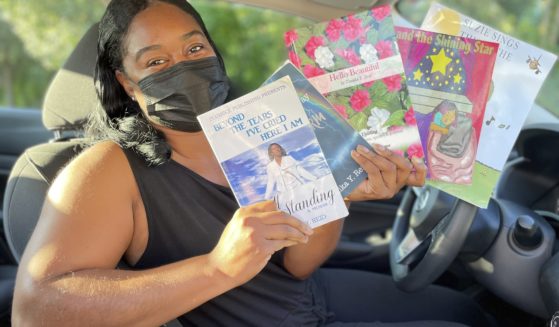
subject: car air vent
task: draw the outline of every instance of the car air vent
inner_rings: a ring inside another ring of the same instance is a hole
[[[390,2],[391,1],[373,0],[346,0],[342,1],[336,0],[311,0],[312,2],[331,7],[352,11],[357,11],[367,9],[372,7],[372,6]]]

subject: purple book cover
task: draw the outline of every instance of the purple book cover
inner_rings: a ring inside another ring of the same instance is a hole
[[[459,184],[471,184],[478,143],[480,136],[486,104],[490,90],[492,73],[498,49],[498,44],[484,41],[408,28],[397,27],[396,32],[407,78],[409,92],[411,97],[429,171],[429,179]]]

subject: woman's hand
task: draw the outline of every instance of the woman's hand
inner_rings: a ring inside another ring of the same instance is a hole
[[[217,245],[209,255],[211,263],[221,272],[233,281],[236,285],[240,285],[251,279],[262,270],[275,252],[285,247],[308,242],[309,236],[313,233],[312,229],[301,221],[278,210],[276,204],[272,201],[264,201],[237,210],[223,232]]]
[[[347,198],[351,201],[359,201],[391,198],[405,185],[416,186],[420,186],[424,184],[427,170],[422,160],[414,158],[411,162],[407,159],[394,153],[388,149],[380,145],[374,145],[375,152],[371,151],[364,146],[358,146],[357,150],[352,151],[352,158],[364,169],[368,176]]]

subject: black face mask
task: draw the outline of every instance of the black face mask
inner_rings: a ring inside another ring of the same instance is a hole
[[[180,62],[167,69],[148,76],[139,81],[138,85],[145,97],[148,116],[161,125],[178,131],[195,132],[202,130],[197,120],[197,116],[223,104],[229,92],[229,81],[217,57],[209,57],[200,60]]]

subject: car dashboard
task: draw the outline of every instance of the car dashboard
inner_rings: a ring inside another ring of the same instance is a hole
[[[495,192],[495,198],[509,200],[531,209],[547,220],[559,236],[559,123],[540,123],[526,126],[521,133],[511,153],[511,157],[503,172]],[[559,250],[559,242],[556,242],[554,254]]]
[[[476,280],[502,299],[527,312],[543,318],[554,312],[559,306],[559,285],[556,277],[559,270],[559,242],[557,238],[559,231],[559,122],[550,122],[525,125],[516,142],[499,180],[489,207],[478,211],[478,217],[471,229],[469,237],[465,244],[465,249],[472,249],[487,239],[491,244],[479,252],[480,256],[474,260],[466,260],[469,268]]]

